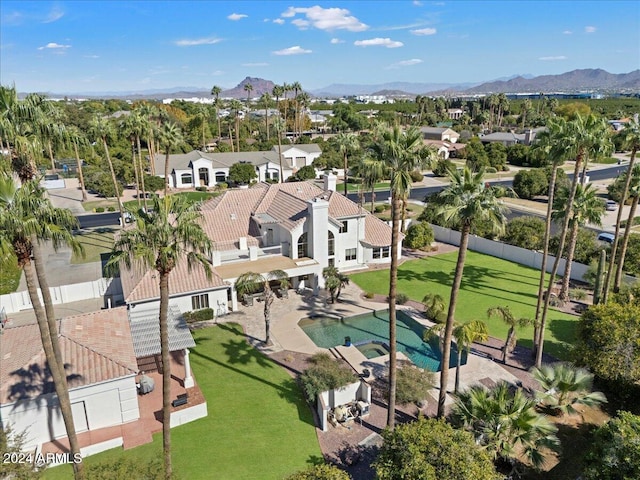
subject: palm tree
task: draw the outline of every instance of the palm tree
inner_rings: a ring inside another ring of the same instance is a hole
[[[349,278],[338,270],[336,266],[328,266],[323,269],[322,275],[325,281],[325,287],[330,293],[330,297],[331,303],[335,303],[338,299],[341,292],[342,288],[349,284]]]
[[[614,285],[614,290],[616,287],[619,291],[622,281],[623,269],[631,231],[632,231],[633,222],[640,198],[640,165],[635,165],[633,171],[629,170],[627,172],[633,178],[628,192],[630,197],[632,197],[632,202],[626,223],[617,266]]]
[[[437,294],[430,293],[423,296],[422,302],[425,308],[425,315],[429,318],[434,321],[438,321],[439,316],[444,312],[445,308],[445,303],[444,299],[441,295]]]
[[[454,325],[456,304],[463,274],[469,236],[473,224],[479,222],[487,222],[493,232],[503,232],[506,221],[504,214],[506,209],[496,197],[491,188],[485,188],[483,169],[474,173],[467,166],[461,171],[448,171],[450,185],[438,194],[444,205],[438,208],[437,215],[441,218],[445,225],[459,225],[461,232],[460,243],[446,322],[445,343],[443,352],[438,410],[438,416],[443,418],[449,374],[449,365],[452,334]]]
[[[301,134],[301,129],[299,119],[299,106],[298,95],[302,88],[300,82],[296,81],[289,86],[294,93],[294,126],[293,130],[298,133],[298,138]]]
[[[253,85],[249,83],[246,83],[243,88],[246,93],[247,91],[247,102],[246,104],[247,112],[248,114],[251,95],[252,90],[253,92]]]
[[[537,412],[535,400],[527,397],[520,388],[514,390],[507,382],[501,382],[489,391],[482,385],[475,385],[460,394],[453,405],[451,418],[454,425],[460,426],[472,433],[477,443],[485,447],[496,460],[501,460],[511,465],[513,474],[520,456],[527,458],[535,468],[543,467],[545,460],[545,450],[558,448],[559,441],[556,435],[557,429],[547,417]]]
[[[273,270],[264,275],[253,272],[245,272],[238,277],[235,283],[235,287],[240,296],[254,293],[262,289],[264,294],[264,300],[265,338],[265,344],[268,345],[270,341],[270,328],[271,316],[270,309],[275,297],[275,295],[270,285],[270,281],[278,281],[281,289],[287,289],[289,286],[289,278],[286,272],[282,270]]]
[[[234,98],[231,102],[231,108],[234,112],[235,116],[235,125],[236,147],[236,152],[240,152],[240,143],[239,145],[240,137],[240,113],[242,110],[242,103]],[[233,140],[232,142],[232,152],[233,150]]]
[[[597,406],[607,401],[605,395],[601,392],[591,392],[594,375],[585,370],[566,363],[556,363],[552,365],[544,365],[539,368],[534,368],[531,373],[541,386],[537,396],[538,405],[550,412],[561,415],[578,413],[575,407],[576,405]]]
[[[423,166],[424,160],[419,154],[422,144],[422,134],[418,129],[412,128],[403,132],[398,125],[383,131],[373,146],[374,156],[385,163],[391,178],[390,189],[391,193],[392,215],[391,255],[389,289],[389,336],[390,354],[389,377],[389,395],[387,425],[392,430],[395,425],[396,377],[397,350],[396,339],[396,307],[397,285],[400,233],[400,202],[410,191],[412,183],[410,173]]]
[[[485,322],[478,320],[474,320],[455,327],[452,334],[456,341],[457,353],[456,365],[455,386],[455,393],[459,393],[459,382],[461,361],[463,353],[469,353],[471,346],[474,342],[483,342],[488,340],[488,328]]]
[[[68,141],[72,143],[74,151],[82,195],[82,202],[87,201],[87,192],[85,186],[82,164],[79,153],[79,145],[86,145],[87,141],[86,138],[76,126],[72,126],[67,128],[67,137]]]
[[[339,150],[343,157],[344,179],[344,195],[347,196],[348,176],[348,155],[354,152],[360,148],[359,140],[356,134],[352,133],[340,132],[335,138],[335,140]]]
[[[379,182],[385,178],[386,169],[383,161],[365,155],[360,158],[356,168],[357,168],[357,174],[361,179],[362,185],[362,189],[368,189],[371,193],[371,212],[374,213],[375,195],[375,188],[378,182]]]
[[[503,356],[502,360],[505,365],[506,363],[507,356],[512,353],[515,348],[517,340],[516,331],[516,327],[525,327],[534,322],[531,319],[525,318],[516,319],[511,312],[508,306],[496,306],[488,309],[487,312],[488,317],[496,316],[503,320],[509,327],[505,343],[502,350]]]
[[[138,206],[139,208],[141,203],[140,186],[140,179],[136,149],[137,148],[136,139],[139,135],[142,127],[139,121],[139,118],[134,111],[123,120],[120,124],[120,129],[125,135],[129,137],[131,145],[132,161],[136,186],[136,195]]]
[[[280,116],[274,118],[273,122],[273,126],[277,136],[278,142],[278,155],[280,170],[279,182],[284,182],[283,169],[282,144],[281,140],[281,136],[284,123]]]
[[[311,101],[310,95],[306,92],[303,91],[297,95],[297,102],[299,111],[298,120],[300,137],[304,131],[306,124],[307,115],[306,114],[306,109]]]
[[[144,102],[136,109],[140,114],[149,154],[151,171],[151,175],[156,175],[155,160],[157,152],[155,145],[155,139],[157,127],[153,119],[157,113],[157,108],[151,104]]]
[[[101,116],[95,116],[90,125],[90,130],[94,138],[102,142],[106,157],[109,167],[114,188],[115,196],[118,203],[119,211],[120,211],[121,225],[125,226],[125,218],[123,206],[120,200],[120,186],[116,177],[108,146],[107,140],[113,136],[113,127],[107,120],[107,119]]]
[[[200,203],[188,204],[183,197],[173,195],[160,198],[155,195],[152,199],[152,211],[139,210],[136,214],[135,228],[124,229],[115,242],[110,260],[107,263],[107,271],[114,273],[121,264],[128,268],[134,266],[144,270],[153,268],[158,272],[160,297],[159,320],[163,384],[163,450],[165,479],[170,480],[172,476],[170,419],[171,403],[171,372],[168,330],[169,284],[170,274],[178,263],[186,260],[189,270],[196,266],[203,268],[207,275],[211,276],[211,267],[207,257],[212,247],[211,241],[207,236],[201,225]]]
[[[575,158],[575,165],[571,188],[567,201],[567,214],[564,220],[560,236],[558,251],[550,275],[547,291],[551,292],[559,266],[561,254],[564,250],[567,234],[569,230],[569,224],[574,215],[573,204],[581,170],[583,170],[582,178],[584,181],[584,173],[589,157],[610,153],[613,147],[610,137],[610,128],[604,119],[598,119],[593,115],[583,117],[577,114],[575,118],[565,124],[565,128],[556,130],[555,134],[561,132],[565,134],[560,138],[548,139],[553,143],[553,147],[561,152],[558,156],[563,157]],[[547,294],[544,299],[544,303],[539,325],[535,366],[540,367],[542,360],[546,319],[551,295]]]
[[[598,194],[593,184],[578,184],[576,190],[573,205],[573,216],[569,223],[570,230],[566,256],[566,261],[561,290],[558,296],[560,300],[567,301],[569,297],[569,284],[571,271],[571,267],[577,242],[579,228],[583,226],[587,223],[591,223],[597,225],[601,225],[601,219],[605,212],[605,206]],[[568,188],[564,188],[559,191],[555,201],[556,202],[555,209],[556,218],[560,219],[569,213],[565,206],[567,206]],[[560,251],[556,255],[563,255]]]
[[[62,354],[59,345],[55,318],[50,296],[43,269],[36,273],[35,262],[42,259],[36,248],[39,241],[52,240],[55,248],[63,242],[68,241],[72,238],[68,227],[75,219],[68,210],[55,208],[45,198],[43,189],[39,186],[37,180],[26,180],[19,189],[10,174],[3,174],[0,178],[0,265],[15,255],[19,267],[23,270],[29,295],[36,317],[46,360],[51,374],[68,438],[72,455],[81,453],[74,425]],[[79,479],[84,478],[84,468],[82,463],[74,463],[74,478]],[[39,285],[48,308],[43,308],[38,293]],[[80,251],[77,242],[70,241],[74,251]]]
[[[604,286],[604,302],[607,302],[609,288],[611,283],[612,273],[616,259],[623,208],[627,200],[632,179],[636,154],[640,146],[640,125],[637,119],[633,119],[625,127],[622,133],[624,141],[624,145],[631,149],[631,154],[624,187],[619,203],[619,207],[616,219],[614,239],[611,249],[611,254],[609,262],[609,266]],[[617,292],[620,286],[622,275],[622,266],[624,262],[624,256],[620,255],[614,283],[614,291]],[[625,234],[633,225],[633,217],[630,217],[625,227]],[[618,270],[620,270],[620,275],[618,280]]]
[[[271,96],[268,92],[264,92],[260,98],[260,103],[264,106],[265,112],[265,125],[267,142],[269,142],[270,137],[269,130],[269,108],[271,105]]]
[[[218,143],[220,142],[221,136],[221,121],[219,113],[219,96],[222,91],[221,87],[217,86],[213,86],[211,90],[211,95],[214,96],[214,103],[218,126]]]
[[[164,196],[167,196],[169,181],[169,163],[170,153],[172,148],[183,143],[182,133],[177,125],[171,122],[167,122],[163,124],[159,134],[159,140],[165,151],[165,156],[164,177],[165,181],[164,192]]]

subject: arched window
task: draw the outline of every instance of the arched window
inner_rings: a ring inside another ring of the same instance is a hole
[[[299,258],[308,257],[308,246],[307,233],[305,232],[299,237],[297,245],[297,249],[298,253],[297,257]]]
[[[335,243],[334,234],[330,231],[328,231],[328,255],[335,255]]]

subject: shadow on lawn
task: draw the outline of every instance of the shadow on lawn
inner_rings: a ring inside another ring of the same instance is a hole
[[[497,268],[487,267],[479,267],[469,263],[468,258],[465,264],[465,273],[467,268],[479,268],[487,270],[486,275],[492,276],[498,278],[504,278],[505,276],[518,277],[529,281],[525,282],[518,280],[519,282],[537,286],[537,281],[535,277],[533,279],[531,276],[518,273],[511,271],[504,272],[504,271]],[[420,260],[431,262],[440,262],[447,265],[451,265],[448,267],[441,267],[450,269],[452,278],[457,260],[457,257],[453,257],[449,259],[442,256],[431,256]],[[492,256],[480,254],[491,259]],[[506,260],[501,260],[508,263],[513,263]],[[517,265],[521,267],[528,268],[522,265]],[[495,260],[499,260],[496,257]]]
[[[244,339],[238,340],[231,339],[228,343],[219,344],[224,348],[224,352],[227,357],[226,363],[203,353],[196,348],[190,354],[239,374],[266,385],[276,390],[279,396],[297,407],[299,420],[315,426],[312,415],[303,397],[300,389],[294,379],[287,379],[278,384],[234,366],[234,364],[247,365],[255,362],[260,368],[274,368],[274,362],[247,343]],[[243,331],[225,324],[218,324],[217,327],[241,336]],[[196,346],[212,339],[207,337],[196,338]]]

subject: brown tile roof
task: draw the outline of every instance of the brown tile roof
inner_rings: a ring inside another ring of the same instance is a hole
[[[392,231],[391,227],[381,220],[368,212],[365,221],[365,237],[361,242],[371,247],[383,247],[391,245],[391,239]],[[404,235],[400,234],[400,239],[404,238]]]
[[[205,270],[201,265],[197,264],[190,269],[186,260],[181,260],[169,276],[169,289],[170,295],[208,290],[226,286],[226,284],[213,268],[211,278],[207,278]],[[121,265],[120,274],[124,298],[127,303],[160,298],[158,272],[154,269],[144,271],[136,267],[129,269]]]
[[[58,322],[58,336],[64,362],[69,365],[67,371],[70,389],[101,382],[138,373],[126,306],[64,318]],[[50,378],[44,376],[46,362],[37,323],[23,326],[5,329],[0,337],[0,404],[34,397],[54,391]]]

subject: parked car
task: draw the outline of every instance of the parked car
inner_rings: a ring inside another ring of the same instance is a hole
[[[616,210],[618,206],[616,202],[612,200],[607,200],[606,203],[606,210],[609,211],[614,211]]]
[[[597,239],[598,241],[606,243],[613,244],[615,238],[614,234],[606,232],[602,232],[598,235]]]

